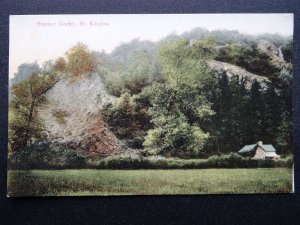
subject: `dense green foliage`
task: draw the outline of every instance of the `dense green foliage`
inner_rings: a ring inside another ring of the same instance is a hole
[[[123,155],[111,156],[101,159],[96,160],[81,156],[75,151],[64,145],[55,142],[50,144],[46,143],[39,143],[26,148],[22,151],[15,152],[11,154],[8,166],[11,169],[78,169],[82,168],[105,169],[195,169],[218,168],[261,168],[284,167],[291,168],[293,164],[293,159],[292,155],[288,155],[277,160],[262,160],[252,159],[249,157],[245,157],[235,153],[214,155],[206,159],[189,159],[149,156],[129,156]]]
[[[210,109],[210,104],[202,93],[204,88],[208,86],[212,81],[212,75],[205,61],[214,57],[213,39],[190,42],[184,38],[178,41],[165,42],[160,46],[159,51],[160,66],[162,70],[163,77],[165,82],[161,83],[154,83],[141,91],[131,100],[128,93],[124,94],[113,106],[109,106],[104,109],[104,113],[106,120],[117,135],[126,138],[133,138],[136,130],[140,131],[143,124],[139,120],[143,111],[146,119],[142,120],[149,129],[153,123],[153,128],[147,131],[146,137],[144,133],[138,132],[145,140],[143,144],[145,147],[144,154],[159,154],[173,156],[183,156],[194,155],[201,151],[209,135],[201,130],[201,122],[214,113]],[[141,109],[141,104],[144,109],[137,112],[136,107]],[[151,119],[151,125],[149,122],[149,116]]]
[[[292,143],[291,94],[291,70],[287,68],[283,69],[271,60],[270,55],[258,49],[255,39],[236,39],[240,41],[228,41],[222,48],[215,48],[213,39],[191,41],[177,37],[167,37],[165,41],[161,42],[157,50],[158,62],[162,77],[159,81],[141,86],[134,92],[129,90],[126,95],[130,105],[123,105],[129,114],[114,110],[120,106],[118,102],[104,110],[106,121],[118,136],[125,128],[130,133],[120,136],[130,143],[136,143],[132,140],[136,137],[138,144],[133,144],[134,148],[143,148],[142,155],[160,154],[166,156],[189,157],[207,157],[214,154],[221,153],[235,152],[245,145],[255,143],[260,140],[274,145],[279,154],[291,153]],[[251,72],[266,76],[271,79],[271,83],[260,83],[254,80],[252,84],[238,76],[230,78],[225,74],[217,74],[208,68],[206,61],[215,57],[219,60],[240,66]],[[285,46],[281,48],[285,56],[291,53],[291,42],[285,42],[276,36],[273,44]],[[139,41],[129,43],[136,46],[132,49],[138,49]],[[128,124],[119,123],[120,115]],[[267,41],[273,36],[264,36]],[[192,39],[198,36],[194,34]],[[151,52],[155,49],[151,46]],[[285,47],[288,53],[284,53]]]
[[[218,30],[208,31],[207,29],[199,28],[194,28],[193,30],[186,32],[181,35],[169,35],[166,39],[172,40],[180,38],[195,39],[206,39],[212,37],[215,39],[217,45],[223,45],[235,43],[244,44],[250,44],[256,42],[260,40],[265,40],[269,41],[278,47],[283,46],[289,42],[292,38],[291,36],[287,37],[284,37],[278,34],[263,34],[255,36],[253,35],[241,33],[239,31],[235,30]]]
[[[144,137],[146,133],[152,126],[152,124],[150,120],[150,116],[145,108],[148,105],[143,105],[142,96],[143,95],[131,97],[128,93],[124,93],[114,104],[110,104],[106,105],[102,111],[104,116],[105,121],[109,124],[110,129],[116,134],[118,138],[125,139],[128,146],[132,148],[141,148],[144,141]]]
[[[211,81],[211,74],[206,61],[213,58],[215,54],[214,43],[214,39],[198,40],[191,41],[187,39],[180,39],[175,41],[165,42],[162,43],[159,49],[159,56],[163,74],[165,78],[167,85],[173,88],[183,88],[186,86],[196,88],[201,88],[206,85]]]
[[[137,157],[115,156],[108,157],[102,160],[95,162],[91,162],[87,163],[87,167],[91,168],[112,169],[195,169],[218,168],[261,168],[284,167],[291,168],[293,163],[293,158],[289,156],[283,159],[275,160],[255,160],[248,157],[243,157],[235,153],[231,153],[226,155],[215,155],[210,157],[206,159],[191,159],[169,158],[158,159],[155,157]]]
[[[290,37],[286,38],[276,35],[268,35],[254,36],[241,34],[236,31],[209,31],[198,28],[180,35],[171,34],[157,43],[137,40],[122,44],[109,54],[102,52],[91,52],[84,44],[79,43],[69,50],[64,57],[48,62],[40,69],[37,63],[21,65],[11,84],[9,128],[9,147],[13,157],[12,162],[28,162],[29,167],[48,168],[73,168],[89,166],[88,159],[84,159],[68,148],[49,144],[39,152],[40,143],[46,141],[43,123],[38,112],[39,108],[47,104],[45,93],[49,90],[62,78],[82,78],[87,73],[96,71],[102,78],[109,93],[120,98],[104,107],[102,113],[109,129],[131,150],[138,150],[137,155],[144,157],[161,155],[166,157],[195,158],[200,160],[193,163],[174,161],[170,164],[167,160],[157,162],[157,167],[151,160],[139,158],[130,159],[114,158],[99,162],[99,167],[104,168],[133,168],[160,168],[162,164],[169,168],[244,167],[253,167],[266,166],[258,162],[238,157],[231,161],[236,156],[209,158],[210,156],[235,152],[247,144],[252,144],[261,140],[265,143],[274,145],[280,155],[292,154],[292,57],[293,43]],[[268,78],[269,82],[250,81],[226,73],[220,74],[209,67],[207,62],[215,59],[236,65],[254,73]],[[268,47],[281,50],[285,62],[279,62],[273,59]],[[59,124],[65,124],[65,117],[69,115],[63,111],[53,111],[53,115]],[[269,167],[287,165],[280,160],[275,162],[265,162]],[[43,159],[51,156],[59,159],[57,163]],[[267,50],[262,50],[258,44],[263,39]],[[73,161],[60,165],[59,160],[67,158]],[[210,159],[205,162],[198,158]],[[57,148],[60,153],[56,155]]]
[[[8,176],[8,196],[63,196],[70,195],[74,196],[85,195],[146,195],[169,194],[221,194],[230,193],[234,194],[241,193],[291,193],[293,185],[292,173],[290,169],[280,168],[274,168],[270,169],[217,169],[195,170],[53,170],[49,171],[45,170],[19,171],[9,171]]]
[[[202,151],[205,144],[208,139],[209,134],[203,131],[201,126],[201,122],[214,113],[210,108],[210,104],[202,93],[203,89],[212,82],[212,75],[205,61],[214,57],[214,43],[212,39],[202,41],[200,40],[191,42],[185,39],[180,39],[182,40],[163,43],[160,49],[160,59],[163,73],[166,81],[165,84],[149,87],[152,88],[150,100],[151,104],[149,111],[154,125],[154,129],[149,130],[144,143],[146,154],[160,154],[168,156],[190,157],[198,154]]]
[[[146,154],[159,154],[173,156],[179,156],[184,157],[190,155],[194,155],[201,151],[209,135],[207,133],[203,132],[200,126],[201,122],[205,117],[213,114],[207,101],[200,93],[200,91],[187,86],[180,89],[171,87],[164,84],[156,84],[158,85],[153,85],[146,90],[151,93],[150,102],[151,107],[149,108],[148,112],[152,119],[151,122],[154,124],[154,128],[148,131],[144,144]]]
[[[22,80],[14,84],[11,88],[11,99],[9,107],[10,107],[9,130],[9,136],[10,152],[19,151],[35,142],[41,141],[44,139],[43,132],[43,124],[41,120],[37,109],[43,105],[47,104],[47,100],[44,95],[61,79],[61,74],[54,70],[49,71],[44,71],[37,74],[32,74],[28,79]]]
[[[291,116],[287,107],[291,110],[291,105],[286,105],[289,100],[290,96],[286,98],[277,92],[271,82],[263,89],[257,81],[254,81],[249,90],[246,86],[245,81],[241,80],[236,76],[229,80],[226,74],[221,74],[218,78],[218,82],[211,99],[212,105],[212,109],[216,112],[206,130],[212,135],[207,150],[209,152],[233,152],[243,147],[244,145],[256,143],[258,140],[262,140],[266,143],[270,143],[274,145],[280,154],[285,154],[291,152],[292,144],[291,136],[292,126],[292,121]]]
[[[288,42],[283,45],[281,51],[282,49],[283,58],[284,56],[285,61],[292,63],[293,63],[293,42],[294,41],[290,40]]]
[[[111,55],[101,54],[97,54],[98,59],[101,65],[100,69],[100,73],[106,84],[108,91],[112,94],[116,96],[120,96],[126,92],[130,94],[136,94],[140,92],[145,87],[156,81],[160,81],[162,79],[159,66],[156,55],[155,51],[155,47],[154,43],[145,41],[133,40],[132,42],[122,45],[114,50]]]
[[[234,43],[232,44],[227,44],[219,49],[216,59],[220,61],[227,62],[232,64],[237,65],[253,73],[265,76],[272,79],[278,75],[281,69],[276,66],[271,60],[270,56],[263,52],[258,50],[256,44],[242,44],[244,45]]]
[[[70,149],[66,146],[54,142],[49,144],[44,142],[45,143],[39,142],[41,143],[31,145],[30,147],[26,147],[21,150],[23,151],[13,152],[10,156],[8,167],[11,169],[31,169],[35,168],[42,169],[49,169],[80,168],[84,168],[86,165],[86,160],[81,156],[77,154],[74,150]]]

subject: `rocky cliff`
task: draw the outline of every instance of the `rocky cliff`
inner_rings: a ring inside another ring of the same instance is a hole
[[[104,85],[99,75],[97,74],[92,74],[80,80],[71,80],[65,79],[56,84],[47,94],[48,103],[46,107],[41,110],[41,114],[44,122],[48,139],[53,142],[58,142],[71,148],[84,155],[87,155],[91,157],[99,157],[116,154],[123,151],[123,144],[106,128],[100,111],[104,104],[115,101],[115,98],[107,93]]]

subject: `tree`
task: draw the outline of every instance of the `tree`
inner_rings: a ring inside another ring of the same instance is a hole
[[[291,153],[292,151],[293,128],[292,113],[292,77],[291,75],[286,86],[279,97],[281,105],[281,115],[281,121],[280,125],[278,129],[278,138],[277,136],[276,141],[279,151],[279,153]]]
[[[131,97],[128,93],[124,93],[114,104],[110,104],[105,107],[103,111],[104,117],[105,117],[105,121],[111,126],[111,128],[118,137],[125,138],[130,138],[134,135],[135,127],[134,119],[135,113],[135,105],[131,98]]]
[[[201,151],[203,147],[205,142],[209,136],[209,134],[202,131],[199,127],[194,125],[190,125],[186,119],[183,115],[176,116],[170,115],[161,115],[153,120],[156,128],[149,130],[147,135],[145,139],[144,145],[148,154],[158,155],[157,154],[168,156],[184,157],[197,155]]]
[[[180,90],[175,89],[165,84],[155,84],[145,89],[150,94],[150,103],[151,107],[149,108],[148,112],[152,119],[151,122],[153,123],[154,127],[150,129],[145,137],[144,147],[147,154],[161,154],[167,156],[171,156],[184,157],[196,155],[202,150],[205,142],[208,138],[209,134],[205,132],[200,128],[199,124],[202,119],[213,114],[207,101],[199,95],[187,88]]]
[[[216,77],[217,83],[212,100],[212,108],[216,113],[213,115],[211,123],[208,125],[208,129],[211,135],[207,151],[207,155],[218,153],[225,153],[233,151],[243,145],[247,136],[247,127],[248,113],[247,109],[248,103],[248,93],[245,84],[245,80],[244,80],[237,76],[232,77],[229,79],[225,72],[224,72]]]
[[[190,41],[186,39],[180,39],[180,40],[168,42],[164,42],[161,46],[159,51],[159,55],[162,69],[162,71],[168,84],[173,87],[180,88],[184,86],[192,86],[200,88],[208,84],[212,77],[206,61],[213,58],[215,54],[214,43],[214,39],[198,40]]]
[[[67,63],[64,57],[59,57],[54,63],[53,69],[60,72],[65,72],[67,68]]]
[[[288,62],[293,63],[293,40],[291,39],[287,41],[287,44],[286,42],[282,48],[281,48],[283,56],[285,61]]]
[[[277,147],[278,145],[279,154],[285,154],[292,153],[292,142],[293,134],[292,119],[291,112],[287,110],[286,106],[284,104],[282,107],[281,118],[281,122],[278,128],[278,134],[276,140],[275,139]]]
[[[12,98],[9,105],[10,109],[9,134],[10,147],[11,151],[18,151],[30,145],[34,142],[43,139],[43,124],[39,116],[38,108],[47,103],[47,98],[46,100],[45,95],[58,81],[62,79],[62,75],[56,72],[52,71],[50,72],[45,72],[35,73],[31,75],[28,79],[23,80],[12,86],[11,91]]]
[[[261,86],[257,80],[255,80],[252,84],[249,95],[250,97],[248,104],[248,109],[249,115],[248,113],[249,118],[248,122],[249,132],[249,136],[252,142],[252,143],[256,143],[257,141],[261,140],[263,134],[264,126],[263,122],[264,122],[265,111],[264,110],[265,106],[263,96],[261,90]]]
[[[264,127],[263,132],[263,140],[267,143],[274,143],[275,145],[274,138],[274,137],[278,136],[279,127],[281,123],[282,118],[281,113],[281,102],[279,97],[275,90],[273,84],[270,84],[267,89],[265,94],[264,95],[265,106],[264,110],[264,114],[263,127]]]
[[[102,111],[103,113],[105,122],[109,125],[111,130],[116,134],[116,136],[124,140],[128,147],[132,148],[139,149],[143,148],[144,137],[146,133],[151,127],[150,117],[147,111],[148,105],[145,101],[147,97],[141,94],[139,95],[131,96],[127,93],[123,93],[117,101],[112,104],[105,105]]]
[[[129,54],[131,55],[128,59],[124,59],[124,62],[109,62],[111,63],[106,69],[104,64],[103,66],[103,56],[101,62],[101,69],[100,67],[101,74],[105,81],[108,90],[112,95],[119,96],[126,92],[132,95],[140,93],[144,87],[151,85],[154,81],[158,81],[162,78],[160,73],[160,69],[158,64],[157,59],[154,55],[150,50],[139,50],[139,51]]]
[[[230,139],[230,135],[229,130],[231,125],[230,114],[233,106],[232,101],[233,94],[230,89],[228,76],[223,72],[218,79],[218,87],[216,90],[216,96],[213,102],[212,108],[216,113],[213,118],[214,124],[214,128],[212,132],[212,138],[211,142],[216,144],[214,145],[212,150],[219,152],[226,151],[228,150],[228,146]]]
[[[93,55],[85,44],[78,42],[75,46],[71,48],[66,52],[67,64],[67,71],[72,77],[77,78],[78,78],[88,73],[96,71],[97,67],[97,64],[96,57]]]
[[[159,55],[162,72],[166,82],[162,84],[155,84],[146,88],[150,95],[150,103],[149,114],[152,118],[151,122],[154,124],[154,128],[149,130],[145,138],[144,146],[147,153],[154,154],[160,154],[178,156],[182,157],[186,156],[197,155],[202,149],[210,134],[201,129],[204,121],[213,114],[210,104],[203,93],[202,93],[206,86],[211,84],[212,79],[212,75],[207,65],[206,61],[210,59],[214,56],[214,41],[211,39],[190,41],[182,38],[181,40],[166,42],[162,44],[159,51]]]

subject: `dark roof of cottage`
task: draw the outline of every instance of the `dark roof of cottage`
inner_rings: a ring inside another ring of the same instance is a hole
[[[253,144],[251,145],[245,145],[241,150],[240,148],[239,153],[245,153],[254,151],[258,148],[256,147],[260,147],[266,152],[276,152],[275,148],[271,145],[261,145]]]

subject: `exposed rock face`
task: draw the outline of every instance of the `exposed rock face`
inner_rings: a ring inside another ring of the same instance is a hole
[[[51,141],[57,141],[79,152],[84,155],[88,155],[94,157],[99,157],[121,152],[123,148],[122,145],[114,135],[106,128],[100,111],[104,104],[115,101],[115,98],[106,92],[103,82],[98,74],[93,74],[78,81],[62,80],[53,87],[47,94],[47,98],[50,103],[40,112],[44,121],[47,132],[48,139]]]
[[[264,40],[260,40],[258,44],[258,49],[263,52],[267,54],[271,59],[272,64],[274,64],[280,71],[279,76],[277,77],[280,82],[276,82],[276,84],[280,87],[284,86],[282,85],[288,86],[292,77],[292,71],[293,65],[290,63],[286,62],[284,58],[280,47],[277,48],[276,46],[268,41]]]
[[[271,57],[273,63],[278,64],[285,63],[282,52],[280,47],[278,48],[274,45],[268,41],[264,40],[262,40],[258,42],[258,49],[263,52],[270,56],[270,59]]]
[[[239,76],[241,80],[242,78],[246,80],[247,81],[246,85],[248,86],[246,87],[250,87],[252,82],[255,80],[257,80],[263,86],[264,86],[271,81],[266,77],[262,76],[249,72],[246,70],[240,67],[236,66],[232,64],[227,63],[214,60],[212,60],[208,62],[208,64],[211,68],[212,69],[220,73],[223,72],[225,72],[228,77],[230,78],[234,76]]]

